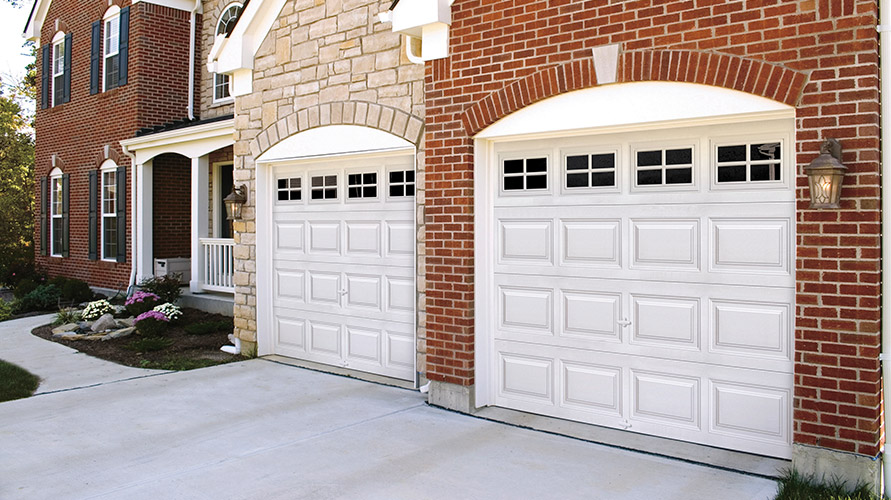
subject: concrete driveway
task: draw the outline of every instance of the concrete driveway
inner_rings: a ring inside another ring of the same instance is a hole
[[[478,419],[427,406],[419,392],[387,387],[259,359],[180,373],[129,372],[119,377],[0,404],[0,498],[5,499],[387,499],[524,499],[528,498],[593,499],[769,499],[774,495],[776,483],[765,479],[622,450]],[[0,360],[9,354],[12,337],[0,327]],[[32,360],[28,368],[40,375]]]

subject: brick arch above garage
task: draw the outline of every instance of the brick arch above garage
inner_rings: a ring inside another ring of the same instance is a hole
[[[390,133],[407,141],[421,149],[424,132],[424,119],[396,108],[365,101],[343,101],[321,104],[299,110],[284,116],[258,134],[250,143],[250,150],[255,159],[287,137],[315,128],[333,125],[351,125],[364,126]]]
[[[793,107],[797,105],[808,80],[808,74],[786,67],[762,61],[725,54],[682,50],[644,50],[619,53],[617,83],[657,81],[696,83],[736,90],[767,98]],[[473,103],[461,115],[461,121],[468,135],[472,136],[509,114],[541,100],[571,91],[598,86],[593,58],[586,58],[551,67],[517,80]]]

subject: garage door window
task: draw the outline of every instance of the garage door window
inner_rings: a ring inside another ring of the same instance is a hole
[[[389,171],[389,197],[407,197],[414,196],[415,192],[415,172],[411,170],[407,170],[403,171]]]
[[[372,172],[360,173],[348,174],[348,199],[364,199],[377,197],[377,173]]]
[[[504,160],[502,168],[503,176],[503,191],[545,190],[548,189],[547,175],[547,157],[541,157],[539,158],[532,158],[512,159]]]
[[[663,149],[639,150],[636,154],[636,178],[638,186],[684,184],[692,184],[693,176],[693,148],[680,148],[676,149]]]
[[[277,192],[277,199],[280,201],[300,201],[302,198],[302,178],[285,178],[283,179],[278,179]]]
[[[717,170],[717,183],[765,182],[781,180],[781,144],[777,142],[766,142],[764,143],[748,143],[717,146],[716,158]]]
[[[614,187],[616,180],[615,174],[616,162],[616,153],[601,153],[596,154],[570,155],[565,157],[565,188],[570,189],[601,187]]]
[[[311,200],[332,200],[337,199],[337,175],[326,175],[322,176],[313,176],[311,179]]]

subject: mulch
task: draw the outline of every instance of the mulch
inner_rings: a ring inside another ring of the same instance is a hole
[[[72,341],[52,338],[52,325],[42,326],[32,330],[32,334],[41,338],[62,344],[89,355],[128,366],[156,368],[159,363],[187,360],[192,360],[214,364],[218,364],[246,359],[240,356],[234,356],[220,351],[220,347],[229,344],[228,334],[233,333],[231,329],[200,335],[189,334],[183,329],[186,325],[208,321],[227,321],[231,322],[231,318],[224,316],[187,308],[183,312],[182,318],[171,324],[162,336],[173,341],[171,345],[159,351],[149,352],[139,352],[129,347],[134,341],[141,338],[137,331],[128,336],[107,340],[80,340]]]

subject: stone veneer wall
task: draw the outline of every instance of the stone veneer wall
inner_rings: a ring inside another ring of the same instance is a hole
[[[391,1],[345,0],[298,0],[286,3],[254,60],[253,93],[236,99],[234,182],[248,184],[250,192],[242,220],[235,223],[236,292],[234,309],[236,333],[248,351],[255,348],[257,336],[256,291],[255,158],[280,141],[298,132],[320,126],[343,124],[362,125],[387,131],[416,144],[418,245],[417,253],[418,293],[418,371],[425,373],[425,311],[424,176],[424,66],[410,63],[405,57],[401,37],[391,32],[391,25],[378,23],[377,14],[387,10]]]

